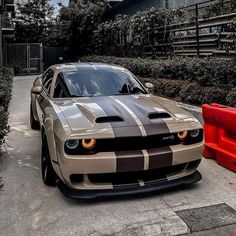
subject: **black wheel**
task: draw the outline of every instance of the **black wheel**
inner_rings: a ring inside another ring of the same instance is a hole
[[[31,128],[35,130],[39,130],[40,127],[39,122],[34,119],[32,108],[32,104],[31,102],[30,109],[30,124]]]
[[[48,145],[46,137],[46,135],[44,135],[42,140],[42,144],[41,161],[41,167],[42,177],[44,184],[45,184],[49,186],[55,186],[56,182],[56,175],[53,169],[49,152]]]

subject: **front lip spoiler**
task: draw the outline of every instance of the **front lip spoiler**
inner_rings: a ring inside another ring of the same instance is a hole
[[[87,200],[96,198],[111,197],[116,196],[137,195],[135,194],[149,193],[159,191],[179,186],[183,186],[192,184],[197,182],[201,180],[202,178],[201,174],[197,171],[196,170],[193,174],[173,180],[167,181],[169,180],[159,181],[154,181],[150,183],[145,183],[147,184],[143,187],[137,187],[137,185],[126,187],[128,186],[121,186],[121,187],[110,190],[79,190],[71,189],[60,180],[57,181],[57,185],[60,190],[63,194],[65,196],[69,198],[76,199],[81,199]]]

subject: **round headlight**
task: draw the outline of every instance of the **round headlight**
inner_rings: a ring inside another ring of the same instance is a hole
[[[183,140],[187,137],[188,133],[188,131],[182,131],[184,132],[179,132],[178,134],[178,138],[182,140]]]
[[[96,144],[96,140],[93,138],[91,139],[84,139],[82,140],[82,144],[83,148],[88,150],[94,148]]]
[[[190,131],[190,136],[193,138],[195,138],[199,136],[200,132],[200,131],[201,130],[198,129]]]
[[[65,142],[67,148],[71,150],[78,148],[79,144],[79,140],[67,140],[66,143]]]

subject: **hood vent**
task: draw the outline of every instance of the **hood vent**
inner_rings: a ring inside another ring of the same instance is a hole
[[[159,119],[170,118],[171,116],[167,113],[161,112],[163,113],[152,113],[148,114],[149,119],[153,120],[154,119]]]
[[[109,116],[105,117],[99,117],[94,121],[97,123],[107,123],[118,122],[122,122],[124,121],[121,117],[117,116]]]

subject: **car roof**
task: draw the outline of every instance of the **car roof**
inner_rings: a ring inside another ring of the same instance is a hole
[[[126,70],[125,68],[117,65],[111,65],[102,63],[86,62],[79,62],[77,63],[70,63],[60,64],[52,66],[53,67],[54,67],[61,72],[76,71],[78,71],[80,69],[95,69],[93,70],[102,69],[107,69],[112,70],[110,69],[119,70]]]

